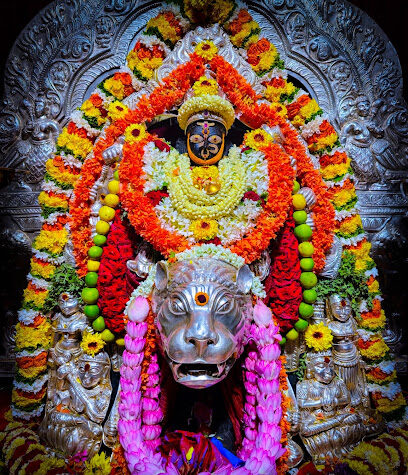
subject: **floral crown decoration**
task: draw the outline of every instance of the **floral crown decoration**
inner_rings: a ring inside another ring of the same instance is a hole
[[[185,131],[189,124],[202,117],[204,112],[204,117],[222,123],[229,131],[235,119],[235,111],[231,103],[219,95],[217,82],[213,79],[202,76],[199,80],[195,82],[193,86],[194,96],[186,100],[179,109],[178,116],[178,121],[181,128]]]

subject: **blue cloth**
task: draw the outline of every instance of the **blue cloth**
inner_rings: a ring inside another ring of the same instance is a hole
[[[215,446],[224,457],[228,459],[232,466],[235,468],[244,466],[245,462],[239,458],[223,446],[222,442],[218,439],[215,437],[211,437],[213,438],[210,438],[211,443]]]

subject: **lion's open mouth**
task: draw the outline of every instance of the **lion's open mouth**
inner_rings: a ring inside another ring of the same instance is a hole
[[[187,386],[195,387],[199,388],[211,386],[224,378],[232,366],[235,360],[234,355],[226,361],[218,364],[208,364],[199,362],[197,363],[177,363],[173,361],[169,361],[171,367],[176,381]]]

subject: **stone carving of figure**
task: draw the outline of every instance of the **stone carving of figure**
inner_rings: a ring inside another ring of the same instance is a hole
[[[360,441],[365,433],[364,425],[360,416],[350,408],[350,393],[342,380],[335,377],[335,373],[332,358],[329,353],[316,353],[308,355],[307,362],[306,378],[297,384],[296,392],[300,415],[300,434],[306,448],[317,464],[324,464],[325,457],[341,457],[356,444]]]
[[[366,408],[370,405],[365,383],[365,377],[360,362],[360,357],[355,342],[357,335],[357,325],[352,314],[351,302],[348,299],[336,294],[330,296],[327,301],[327,317],[329,321],[328,325],[332,332],[333,336],[333,346],[332,351],[333,361],[337,374],[344,382],[350,392],[351,398],[351,404],[354,408],[362,403]]]

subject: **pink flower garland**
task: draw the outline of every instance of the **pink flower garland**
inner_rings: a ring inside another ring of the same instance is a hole
[[[279,389],[279,377],[281,365],[278,327],[274,325],[271,311],[261,300],[255,304],[253,315],[254,321],[249,325],[247,334],[256,344],[256,350],[249,353],[245,361],[244,382],[246,394],[244,422],[245,426],[245,436],[239,456],[247,460],[242,468],[224,467],[213,473],[217,475],[272,475],[276,473],[276,461],[285,451],[280,443],[281,431],[279,424],[282,416],[281,397]],[[161,426],[159,425],[163,417],[159,401],[160,390],[159,381],[159,367],[156,354],[152,355],[148,369],[149,381],[143,395],[141,385],[141,371],[148,326],[145,320],[149,312],[149,302],[144,297],[137,297],[130,305],[128,311],[129,320],[127,327],[120,382],[121,388],[118,429],[120,442],[123,447],[129,468],[132,474],[158,475],[177,475],[178,471],[174,465],[164,460],[156,450],[160,443]],[[207,471],[199,475],[207,475]]]

